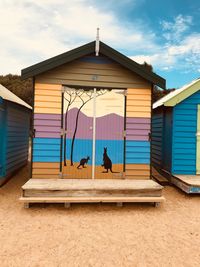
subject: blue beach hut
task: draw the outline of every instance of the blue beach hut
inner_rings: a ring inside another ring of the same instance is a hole
[[[159,100],[153,105],[152,145],[152,163],[155,168],[170,178],[173,183],[188,193],[200,193],[200,79],[197,79],[179,89],[175,90]]]
[[[31,109],[33,109],[29,105],[7,89],[4,86],[0,85],[0,185],[6,182],[7,179],[12,176],[15,171],[27,163],[28,156],[29,138],[29,132]]]

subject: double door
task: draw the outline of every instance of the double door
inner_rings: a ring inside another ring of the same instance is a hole
[[[77,89],[66,87],[64,87],[63,94],[63,129],[62,152],[62,173],[64,178],[104,178],[123,178],[124,162],[124,147],[125,143],[124,132],[124,103],[125,101],[124,90],[114,89],[110,90],[102,89]]]

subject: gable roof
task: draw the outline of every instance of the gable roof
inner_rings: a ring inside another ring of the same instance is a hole
[[[26,68],[22,70],[21,75],[23,79],[30,78],[62,65],[72,61],[76,59],[94,52],[95,50],[95,41],[89,43],[69,51],[41,62]],[[143,66],[139,64],[117,51],[100,41],[100,53],[112,59],[128,69],[136,73],[145,79],[158,86],[165,89],[165,79],[154,73],[149,70]]]
[[[0,97],[4,99],[5,100],[13,102],[18,104],[24,106],[29,109],[31,109],[33,108],[24,101],[13,93],[6,88],[0,84]]]
[[[200,78],[194,80],[190,83],[185,85],[181,88],[171,92],[167,95],[163,97],[157,101],[153,104],[153,109],[163,105],[166,106],[174,106],[181,102],[193,94],[200,90]]]

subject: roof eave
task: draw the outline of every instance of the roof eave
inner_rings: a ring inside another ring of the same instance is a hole
[[[87,54],[91,53],[95,51],[95,41],[94,41],[87,44],[69,51],[54,57],[41,62],[24,69],[21,72],[21,78],[24,79],[30,78],[52,69],[72,61]],[[164,89],[165,89],[166,83],[165,79],[150,71],[145,69],[144,67],[117,51],[100,41],[100,53],[111,58],[123,66],[134,72],[152,83]]]
[[[51,69],[67,63],[72,61],[80,57],[86,55],[84,54],[90,53],[93,51],[94,51],[95,42],[94,41],[87,44],[69,51],[56,56],[41,62],[33,65],[24,69],[22,69],[21,74],[21,75],[22,80],[32,77],[33,77]]]

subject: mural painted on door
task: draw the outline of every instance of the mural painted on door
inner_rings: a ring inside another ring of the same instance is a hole
[[[81,90],[65,88],[64,99],[64,125],[65,131],[63,145],[63,174],[64,178],[92,178],[92,156],[93,134],[93,118],[94,110],[93,106],[94,102],[94,94],[93,90]],[[121,178],[123,172],[124,148],[124,139],[123,135],[124,125],[124,90],[105,90],[103,89],[96,92],[96,113],[95,150],[95,178]]]

